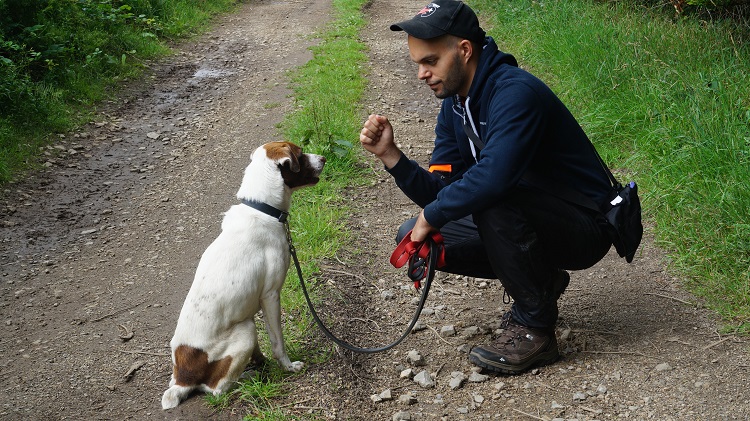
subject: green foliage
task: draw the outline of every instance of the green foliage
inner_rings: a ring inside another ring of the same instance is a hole
[[[732,20],[699,21],[622,2],[594,3],[587,1],[546,2],[524,1],[499,3],[483,0],[470,3],[492,16],[495,26],[491,32],[503,49],[514,52],[524,66],[533,65],[533,70],[550,84],[570,106],[606,160],[618,170],[622,179],[637,179],[644,195],[644,207],[660,245],[670,252],[674,267],[685,274],[692,291],[706,300],[734,328],[750,332],[750,191],[747,187],[750,171],[750,75],[750,29]]]
[[[121,81],[135,77],[141,73],[144,61],[169,53],[164,41],[185,36],[201,28],[212,15],[227,9],[238,0],[0,0],[0,183],[7,181],[29,164],[50,133],[67,131],[83,121],[88,111]]]
[[[365,84],[362,67],[366,59],[363,46],[358,39],[358,31],[364,23],[362,15],[358,10],[363,1],[359,0],[337,0],[338,17],[321,36],[321,44],[311,48],[315,58],[291,74],[298,110],[288,116],[283,124],[286,133],[285,137],[291,141],[307,146],[312,146],[316,152],[331,157],[335,157],[343,161],[343,167],[351,167],[351,152],[354,146],[352,142],[345,139],[358,139],[360,120],[358,104]]]
[[[336,19],[321,33],[315,35],[322,40],[313,50],[314,56],[311,61],[289,73],[293,83],[297,108],[287,116],[282,124],[286,139],[304,146],[306,151],[326,155],[327,161],[322,181],[315,186],[296,192],[290,215],[293,241],[312,300],[318,303],[316,279],[312,275],[318,271],[317,262],[325,258],[333,257],[347,235],[345,224],[347,208],[341,204],[340,192],[357,179],[360,171],[355,161],[354,143],[348,139],[357,139],[361,120],[358,108],[366,83],[361,71],[367,58],[358,39],[358,32],[364,24],[361,9],[366,0],[335,0]],[[332,351],[329,345],[320,346],[311,342],[310,332],[314,325],[300,287],[296,269],[292,266],[288,274],[281,297],[285,314],[284,329],[285,342],[290,358],[312,364],[327,361]],[[274,397],[280,396],[280,384],[288,373],[283,373],[274,361],[264,368],[265,375],[240,382],[240,389],[225,396],[208,398],[213,405],[225,407],[235,400],[250,409],[244,420],[281,420],[298,419],[286,411],[274,405]],[[268,356],[270,352],[266,330],[259,324],[260,345]]]

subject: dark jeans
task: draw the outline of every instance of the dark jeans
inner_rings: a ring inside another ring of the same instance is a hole
[[[519,188],[501,203],[468,217],[446,224],[440,231],[444,238],[446,251],[446,265],[441,271],[475,277],[500,279],[505,290],[514,300],[512,311],[513,318],[524,325],[537,328],[553,328],[558,316],[557,299],[553,286],[555,279],[560,276],[560,270],[578,270],[591,267],[604,257],[611,246],[610,234],[603,216],[588,209],[570,203],[541,191],[527,188]],[[397,243],[413,228],[416,217],[402,224],[397,235]]]

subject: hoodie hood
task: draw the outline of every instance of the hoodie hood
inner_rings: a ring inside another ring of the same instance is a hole
[[[492,37],[486,37],[485,43],[481,51],[479,63],[469,90],[468,97],[473,98],[479,97],[481,92],[483,92],[490,79],[489,75],[493,74],[497,68],[504,64],[506,64],[514,67],[518,67],[518,63],[516,59],[513,55],[499,51],[497,44]]]

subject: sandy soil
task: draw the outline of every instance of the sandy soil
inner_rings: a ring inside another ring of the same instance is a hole
[[[0,203],[0,278],[0,372],[7,382],[0,390],[0,420],[241,419],[243,406],[215,412],[195,396],[170,412],[161,411],[159,401],[170,375],[168,342],[201,252],[219,232],[222,212],[235,203],[234,194],[253,148],[278,138],[275,126],[292,107],[285,72],[309,60],[310,35],[331,17],[329,0],[296,1],[254,0],[220,21],[211,33],[179,48],[172,59],[152,66],[149,78],[128,89],[121,99],[105,105],[99,119],[76,133],[64,135],[46,152],[46,169],[4,189]],[[449,384],[454,372],[471,375],[465,347],[485,341],[507,306],[498,281],[438,275],[421,320],[426,326],[391,351],[365,356],[336,349],[328,363],[309,365],[306,371],[289,379],[290,394],[278,402],[291,414],[307,419],[391,420],[395,414],[415,420],[454,419],[702,420],[750,419],[748,341],[719,334],[719,321],[667,271],[668,261],[648,236],[635,262],[629,265],[613,253],[592,269],[573,273],[570,287],[561,299],[558,334],[563,357],[558,363],[517,377],[491,377],[453,389]],[[330,286],[323,312],[329,316],[336,333],[359,344],[372,346],[389,342],[405,327],[416,305],[403,272],[388,265],[396,226],[418,212],[371,157],[372,183],[343,192],[343,200],[353,209],[348,223],[359,242],[322,265],[316,278]],[[374,111],[391,117],[400,144],[411,158],[427,163],[438,102],[416,78],[402,35],[389,32],[388,23],[411,15],[424,4],[418,1],[373,0],[365,10],[370,23],[362,35],[371,55],[370,83],[362,116]],[[399,374],[408,368],[433,374],[434,387],[425,388]],[[418,367],[405,358],[413,349],[425,357]],[[440,335],[441,328],[453,325],[456,335]],[[393,399],[371,399],[389,389]]]

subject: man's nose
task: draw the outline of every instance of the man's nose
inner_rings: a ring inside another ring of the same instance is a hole
[[[426,67],[420,65],[418,68],[418,79],[421,80],[425,80],[429,78],[430,74],[430,73]]]

